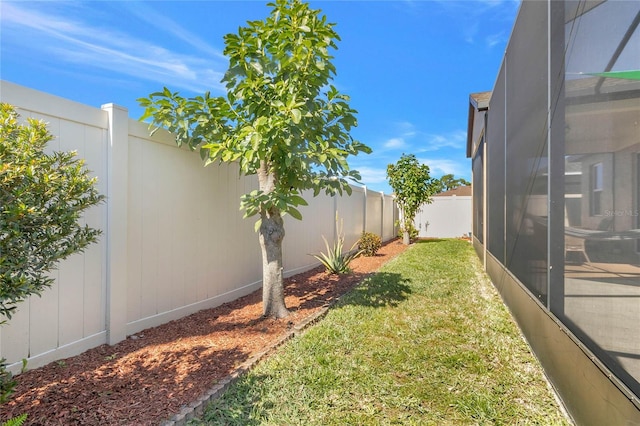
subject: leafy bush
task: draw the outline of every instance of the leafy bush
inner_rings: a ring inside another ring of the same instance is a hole
[[[367,257],[375,256],[378,251],[382,245],[381,238],[376,234],[369,232],[363,232],[358,242],[358,247],[364,256],[369,256]]]
[[[46,144],[53,138],[42,121],[27,118],[26,124],[19,124],[18,115],[13,106],[0,102],[0,325],[6,322],[1,317],[10,319],[18,304],[33,294],[39,294],[55,281],[50,274],[60,260],[82,250],[97,239],[101,231],[80,225],[81,214],[87,209],[103,201],[94,186],[96,179],[90,177],[82,160],[75,158],[75,152],[56,152],[50,155],[44,152]],[[16,383],[11,372],[6,370],[5,359],[0,359],[0,403],[6,402],[13,393]],[[25,421],[26,415],[8,420],[7,425],[20,425]]]
[[[18,115],[13,106],[0,102],[0,315],[10,319],[18,303],[33,294],[39,294],[54,282],[49,272],[57,266],[58,261],[82,250],[97,239],[100,231],[80,224],[81,215],[87,209],[101,202],[104,197],[98,194],[94,186],[96,179],[90,177],[82,160],[75,157],[75,152],[56,152],[50,155],[44,152],[45,146],[53,137],[48,131],[44,122],[28,118],[25,124],[18,124]]]
[[[0,361],[0,404],[3,404],[8,401],[17,383],[13,377],[13,375],[10,371],[6,370],[6,359],[2,358]]]
[[[18,384],[14,378],[12,373],[6,369],[6,359],[3,357],[0,361],[0,404],[3,404],[9,400],[14,391],[15,387]],[[22,372],[26,371],[27,361],[26,359],[22,359]]]

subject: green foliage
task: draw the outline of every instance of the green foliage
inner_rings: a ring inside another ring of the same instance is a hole
[[[2,426],[22,426],[25,422],[27,418],[27,414],[26,413],[16,417],[12,418],[2,423]]]
[[[17,383],[13,377],[12,373],[6,369],[6,359],[2,358],[0,361],[0,404],[3,404],[9,400],[14,391],[15,387]]]
[[[439,179],[434,180],[435,189],[435,193],[439,193],[451,190],[457,188],[461,186],[467,186],[472,184],[463,178],[456,179],[453,174],[445,174]]]
[[[339,92],[331,83],[336,72],[329,49],[336,49],[339,38],[331,22],[300,0],[275,0],[269,17],[262,21],[250,21],[235,34],[226,34],[224,54],[229,58],[229,67],[222,81],[226,84],[227,96],[213,97],[208,93],[192,98],[185,98],[167,89],[137,100],[146,109],[141,119],[151,119],[151,125],[163,127],[176,134],[176,142],[199,150],[204,162],[238,162],[241,174],[249,175],[258,174],[261,188],[242,196],[241,205],[247,218],[258,214],[262,217],[270,212],[287,213],[298,219],[302,217],[298,206],[307,204],[301,196],[303,190],[312,189],[316,195],[323,190],[330,194],[352,192],[347,179],[360,180],[359,173],[348,166],[347,157],[361,152],[370,153],[370,148],[352,138],[349,131],[357,125],[356,111],[349,106],[349,97]]]
[[[389,164],[387,167],[387,176],[390,184],[395,194],[396,201],[402,214],[401,233],[410,234],[413,227],[413,221],[418,210],[422,204],[431,202],[431,197],[437,188],[429,173],[429,166],[419,163],[414,154],[403,154],[396,164]]]
[[[382,244],[381,238],[376,234],[369,232],[363,232],[358,242],[358,248],[362,253],[363,255],[368,257],[375,256],[379,249],[381,248]]]
[[[0,405],[8,401],[13,393],[17,383],[13,376],[11,372],[6,369],[6,359],[2,358],[0,361]],[[27,361],[26,359],[22,359],[22,372],[26,371]]]
[[[11,105],[0,103],[0,314],[10,319],[18,303],[33,294],[39,294],[53,283],[53,279],[49,274],[60,260],[84,249],[96,240],[101,231],[80,224],[82,212],[104,200],[94,187],[96,179],[90,177],[81,159],[77,159],[74,152],[56,152],[50,155],[44,152],[45,146],[52,138],[44,122],[28,118],[25,124],[18,124],[18,115]]]
[[[418,237],[419,233],[418,229],[414,225],[413,221],[408,221],[404,227],[400,220],[396,221],[397,222],[395,223],[398,228],[398,237],[402,238],[405,231],[409,234],[409,239],[413,241],[414,240]]]

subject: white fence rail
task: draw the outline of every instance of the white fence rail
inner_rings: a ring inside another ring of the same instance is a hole
[[[0,80],[0,100],[15,105],[23,118],[34,117],[48,122],[50,131],[56,137],[50,146],[50,150],[76,150],[97,177],[99,191],[107,196],[107,202],[90,210],[84,217],[85,222],[104,231],[98,243],[64,261],[54,273],[55,284],[40,297],[33,297],[21,304],[10,322],[0,328],[0,357],[6,358],[11,371],[18,371],[23,358],[28,359],[30,369],[73,355],[104,343],[114,344],[137,332],[234,299],[261,287],[261,257],[257,237],[253,229],[254,219],[243,220],[239,205],[240,195],[257,187],[257,179],[240,177],[236,166],[227,164],[204,167],[198,155],[175,146],[170,134],[161,132],[149,137],[146,125],[129,118],[126,109],[109,104],[97,109]],[[285,276],[313,268],[318,263],[308,254],[324,251],[323,234],[330,242],[336,233],[336,211],[343,222],[347,248],[351,246],[364,230],[378,233],[385,241],[394,237],[397,210],[391,196],[354,186],[352,197],[307,196],[310,205],[302,209],[303,221],[285,218],[286,236],[283,243]]]

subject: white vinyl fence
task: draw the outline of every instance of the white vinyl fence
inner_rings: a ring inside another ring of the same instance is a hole
[[[64,261],[54,273],[55,284],[40,297],[33,297],[21,304],[10,322],[0,328],[0,358],[6,358],[11,371],[18,371],[23,358],[28,359],[30,369],[73,355],[102,344],[114,344],[137,332],[237,298],[261,287],[261,257],[257,234],[252,230],[256,218],[244,219],[239,208],[240,196],[258,186],[256,177],[239,177],[237,166],[227,164],[204,167],[198,154],[177,147],[168,132],[158,132],[150,138],[147,125],[129,118],[127,110],[109,103],[97,109],[0,80],[0,101],[15,105],[23,118],[32,117],[44,120],[55,137],[50,146],[51,150],[76,150],[97,177],[99,191],[107,196],[107,202],[86,213],[84,222],[104,231],[98,243]],[[325,251],[322,234],[331,242],[336,233],[336,211],[342,223],[348,249],[365,230],[377,233],[386,241],[394,237],[397,209],[391,196],[354,186],[352,196],[334,197],[305,195],[310,205],[301,209],[304,220],[285,219],[284,259],[285,277],[307,270],[319,264],[308,254]]]
[[[472,229],[472,196],[454,196],[434,196],[431,204],[423,204],[417,214],[414,220],[414,225],[419,232],[418,238],[456,238],[464,236],[470,236]]]

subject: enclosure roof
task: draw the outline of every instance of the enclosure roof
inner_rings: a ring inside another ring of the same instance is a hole
[[[487,109],[488,107],[492,92],[490,91],[486,91],[484,92],[472,93],[470,96],[470,102],[472,106],[476,109],[481,111]]]
[[[472,93],[469,97],[468,125],[467,128],[467,151],[466,155],[469,159],[473,153],[473,136],[475,118],[476,114],[481,111],[487,111],[492,92],[490,91],[486,91],[484,92]]]

